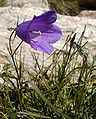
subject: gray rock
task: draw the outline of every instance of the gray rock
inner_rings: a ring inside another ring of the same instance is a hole
[[[47,0],[8,0],[7,5],[10,5],[16,7],[39,7],[46,8],[47,7],[48,9],[48,5]]]

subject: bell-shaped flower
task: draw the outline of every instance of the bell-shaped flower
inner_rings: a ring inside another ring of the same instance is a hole
[[[16,35],[22,40],[31,45],[32,48],[36,50],[39,50],[47,54],[51,54],[51,53],[53,50],[54,49],[52,45],[50,45],[58,41],[60,38],[62,34],[61,30],[60,29],[57,25],[53,24],[56,20],[57,19],[57,15],[55,11],[49,11],[47,12],[46,12],[42,14],[39,16],[34,16],[32,20],[26,21],[17,26],[16,31]]]

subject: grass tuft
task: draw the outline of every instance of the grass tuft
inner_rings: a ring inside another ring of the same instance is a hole
[[[12,59],[7,62],[9,63],[4,64],[2,71],[0,72],[0,76],[3,80],[4,81],[2,85],[1,84],[0,95],[0,118],[3,119],[60,119],[95,119],[96,117],[96,113],[95,115],[96,109],[96,84],[94,83],[96,79],[96,56],[93,57],[93,60],[90,64],[88,60],[88,55],[86,51],[84,51],[84,48],[87,42],[83,44],[82,43],[83,37],[85,30],[85,28],[81,35],[81,37],[76,40],[76,34],[74,33],[68,36],[65,42],[64,47],[60,50],[57,49],[48,57],[46,59],[44,53],[42,56],[35,53],[31,51],[32,61],[32,65],[34,70],[31,70],[24,61],[24,58],[22,58],[22,51],[21,44],[18,45],[20,46],[15,49],[13,49],[13,43],[14,43],[12,38],[14,31],[11,35],[9,41],[8,50],[10,55],[10,59]],[[19,52],[19,60],[17,60],[17,53],[15,52]],[[42,57],[42,61],[40,61],[41,56]],[[20,50],[17,49],[20,48]]]

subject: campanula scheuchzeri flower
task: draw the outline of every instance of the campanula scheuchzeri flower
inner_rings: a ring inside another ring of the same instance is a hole
[[[31,45],[32,48],[36,50],[39,50],[47,54],[51,54],[51,53],[53,50],[54,49],[51,44],[52,44],[58,41],[60,38],[62,34],[61,30],[60,29],[57,25],[53,24],[56,20],[57,19],[57,15],[55,11],[49,11],[47,12],[46,12],[42,14],[39,16],[34,16],[32,20],[26,21],[17,26],[16,31],[16,35],[22,40]]]

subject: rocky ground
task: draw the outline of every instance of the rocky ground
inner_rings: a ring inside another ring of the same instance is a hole
[[[34,15],[38,15],[44,12],[49,10],[49,8],[48,4],[46,0],[22,0],[24,1],[18,0],[9,0],[9,1],[6,6],[7,7],[0,7],[0,45],[0,64],[5,63],[8,58],[6,55],[6,53],[8,57],[8,53],[6,45],[8,45],[8,40],[12,31],[16,26],[16,23],[19,16],[19,23],[21,23],[26,17],[26,20],[31,19]],[[83,42],[89,41],[88,42],[87,46],[86,44],[87,51],[88,51],[90,55],[88,56],[92,57],[96,52],[96,11],[82,11],[78,16],[70,17],[72,16],[59,15],[58,13],[58,18],[57,22],[58,26],[62,29],[63,35],[60,41],[53,45],[57,48],[60,49],[64,42],[68,34],[69,35],[75,29],[76,29],[75,31],[77,34],[77,38],[79,37],[84,29],[85,24],[86,26],[86,33],[85,31]],[[28,44],[24,43],[23,42],[22,48],[23,46],[23,50],[26,57],[26,61],[31,61],[31,59],[29,51],[30,50],[35,52]],[[20,38],[19,40],[18,37],[16,42],[20,42]],[[16,45],[17,44],[13,45],[16,46]],[[3,51],[4,53],[2,53]],[[5,55],[3,54],[5,53]]]

